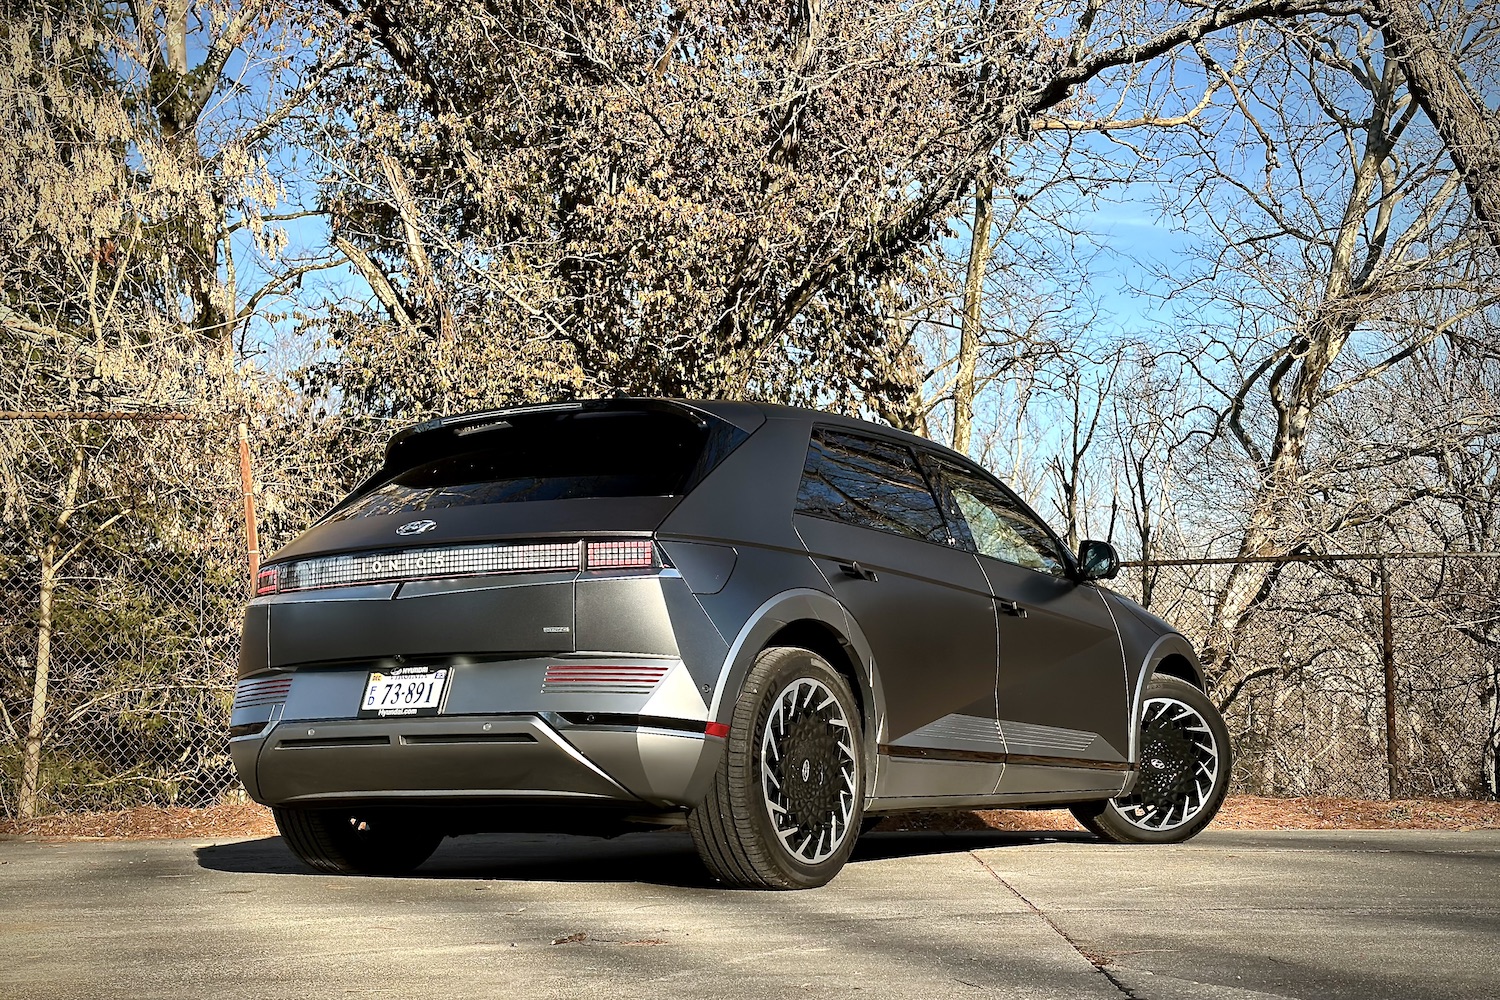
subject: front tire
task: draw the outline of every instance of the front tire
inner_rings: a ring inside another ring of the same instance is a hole
[[[1140,739],[1140,770],[1129,794],[1102,802],[1086,803],[1070,807],[1079,822],[1098,836],[1117,843],[1177,843],[1195,836],[1215,817],[1228,790],[1232,762],[1227,728],[1218,710],[1203,692],[1186,681],[1166,675],[1153,675],[1145,688]]]
[[[724,752],[711,789],[703,803],[689,813],[688,826],[701,859],[712,875],[728,885],[749,888],[801,889],[824,885],[840,871],[850,856],[861,826],[863,798],[862,740],[857,704],[846,679],[815,653],[795,647],[773,647],[762,652],[751,667],[733,712]]]
[[[440,844],[444,834],[423,828],[398,811],[384,810],[313,809],[272,807],[275,822],[289,848],[304,862],[318,871],[331,874],[398,875],[409,873],[427,860]]]

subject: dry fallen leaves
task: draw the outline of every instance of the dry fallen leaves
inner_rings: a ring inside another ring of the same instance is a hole
[[[1500,802],[1448,799],[1370,800],[1329,797],[1279,799],[1254,796],[1230,796],[1213,825],[1220,830],[1377,829],[1500,829]],[[252,803],[230,803],[199,809],[176,807],[141,807],[113,812],[54,815],[27,821],[0,818],[0,836],[44,840],[75,839],[127,840],[169,838],[246,838],[278,835],[269,809]],[[974,812],[914,812],[891,815],[882,821],[879,830],[952,831],[1082,831],[1065,809],[1050,810],[986,810]]]

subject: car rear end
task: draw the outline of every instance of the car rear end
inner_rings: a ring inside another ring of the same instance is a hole
[[[378,473],[264,566],[246,616],[231,733],[232,760],[253,799],[285,809],[361,806],[471,808],[604,806],[644,815],[689,805],[701,797],[718,758],[723,731],[709,719],[709,703],[727,648],[654,533],[676,505],[747,437],[746,428],[689,405],[654,401],[615,401],[526,408],[431,422],[393,438]]]

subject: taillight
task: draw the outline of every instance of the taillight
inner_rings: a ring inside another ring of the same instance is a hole
[[[653,569],[671,565],[658,557],[651,539],[629,540],[468,544],[325,556],[281,563],[261,570],[257,576],[256,596],[338,587],[499,574],[594,570]]]
[[[589,570],[635,568],[651,568],[657,565],[653,543],[648,539],[638,540],[588,542],[586,548],[586,565]]]

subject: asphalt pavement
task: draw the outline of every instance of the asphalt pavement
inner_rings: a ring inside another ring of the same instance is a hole
[[[481,836],[448,841],[415,876],[398,879],[323,877],[300,866],[277,838],[242,841],[0,842],[0,999],[407,997],[420,998],[935,998],[986,997],[1166,1000],[1396,1000],[1500,998],[1500,832],[1209,832],[1185,845],[1152,848],[1106,846],[1081,835],[876,833],[865,838],[848,868],[823,890],[775,893],[720,890],[706,880],[683,833],[636,834],[610,841],[528,835]]]

